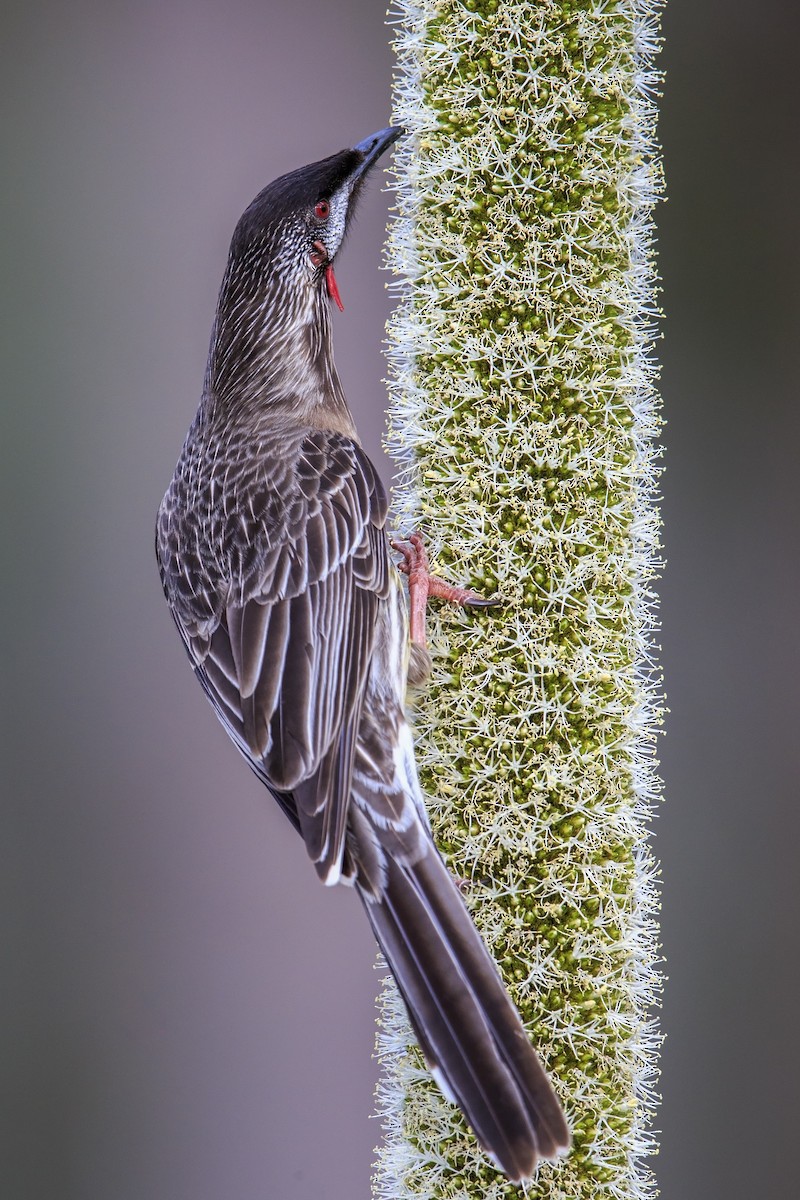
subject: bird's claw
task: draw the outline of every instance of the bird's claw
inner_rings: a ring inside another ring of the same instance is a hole
[[[502,602],[500,596],[485,597],[474,590],[453,585],[430,573],[427,554],[422,536],[418,533],[414,533],[404,540],[391,540],[391,547],[402,556],[397,569],[408,577],[411,614],[411,640],[422,646],[426,646],[425,623],[425,611],[428,597],[438,598],[463,607],[492,607]]]

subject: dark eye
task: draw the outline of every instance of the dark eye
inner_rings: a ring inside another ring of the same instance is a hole
[[[330,213],[330,206],[327,200],[322,199],[317,202],[314,209],[314,213],[317,218],[321,220],[327,219]]]

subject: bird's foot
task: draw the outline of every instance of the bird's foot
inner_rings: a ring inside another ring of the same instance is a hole
[[[422,647],[427,645],[425,619],[427,602],[430,597],[443,599],[457,605],[467,607],[488,607],[500,603],[497,597],[487,598],[471,589],[455,586],[430,573],[427,555],[422,536],[415,532],[407,540],[391,542],[392,548],[401,554],[402,558],[397,568],[408,577],[409,585],[410,617],[410,636],[412,642]]]

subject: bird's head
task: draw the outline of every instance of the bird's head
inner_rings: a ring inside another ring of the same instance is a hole
[[[398,127],[387,127],[354,146],[280,177],[266,187],[249,206],[237,225],[231,245],[231,261],[240,280],[243,273],[270,290],[273,283],[282,293],[285,302],[289,290],[301,302],[315,292],[328,295],[342,308],[333,270],[333,261],[343,241],[365,178],[379,157],[404,132]]]

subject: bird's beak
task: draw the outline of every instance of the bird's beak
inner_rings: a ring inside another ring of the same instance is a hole
[[[397,126],[386,128],[370,136],[357,144],[352,150],[364,156],[347,178],[342,186],[348,189],[347,223],[349,224],[362,185],[367,174],[378,159],[404,132],[402,127]],[[320,260],[326,263],[324,273],[328,294],[340,310],[344,310],[334,272],[333,261],[335,254],[329,254],[323,242],[319,242],[314,244],[321,247],[327,257]]]
[[[386,128],[368,137],[352,148],[364,156],[362,161],[355,169],[351,175],[349,180],[351,188],[361,183],[366,175],[377,160],[404,132],[403,127],[395,126]]]

